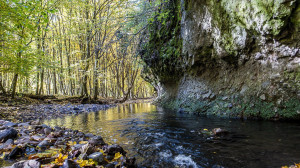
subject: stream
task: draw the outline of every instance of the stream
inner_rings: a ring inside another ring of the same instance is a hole
[[[135,104],[127,104],[114,107],[104,111],[85,113],[54,119],[44,121],[45,124],[52,126],[59,126],[79,130],[87,133],[91,133],[101,135],[107,143],[112,144],[116,143],[121,145],[128,152],[127,156],[135,157],[139,167],[193,167],[233,168],[238,167],[273,168],[300,162],[300,123],[294,122],[249,121],[243,121],[235,119],[226,119],[200,116],[192,114],[180,113],[163,109],[149,103],[139,103]],[[210,130],[214,128],[220,128],[228,130],[229,134],[225,136],[212,138],[203,136],[198,132],[204,129]]]

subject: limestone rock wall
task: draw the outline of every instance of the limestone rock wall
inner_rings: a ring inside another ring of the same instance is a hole
[[[184,72],[180,79],[176,81],[165,81],[161,83],[165,95],[164,99],[168,100],[172,98],[177,100],[177,107],[188,107],[188,101],[199,102],[204,102],[209,105],[209,109],[214,109],[211,113],[217,114],[230,113],[231,109],[237,107],[235,116],[245,116],[246,114],[240,114],[252,108],[257,111],[246,115],[250,116],[256,116],[267,115],[267,118],[284,116],[288,118],[300,114],[300,19],[300,10],[299,1],[295,0],[204,0],[183,0],[180,2],[181,10],[181,19],[182,57],[182,62],[185,66]],[[268,105],[268,109],[264,111],[258,109],[263,107]],[[292,114],[284,115],[288,107]],[[215,108],[216,104],[221,108]],[[207,108],[201,112],[207,112]]]

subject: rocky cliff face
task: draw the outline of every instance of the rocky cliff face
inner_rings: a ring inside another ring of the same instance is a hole
[[[158,51],[152,49],[144,52],[143,57],[149,67],[154,72],[155,80],[159,81],[160,99],[165,102],[164,104],[174,108],[180,108],[190,111],[221,116],[250,117],[254,118],[259,117],[270,119],[299,117],[300,111],[300,6],[298,0],[212,0],[184,0],[168,2],[178,8],[172,9],[179,22],[175,22],[171,27],[180,26],[174,33],[164,39],[164,43],[160,44],[155,43],[159,40],[153,32],[147,46],[155,44]],[[158,46],[165,48],[180,48],[180,56],[169,53],[169,55],[163,55]],[[172,74],[161,75],[161,65],[165,63],[169,57],[167,67],[172,70]],[[166,32],[175,31],[171,29],[163,29],[169,25],[164,25],[157,21],[156,28],[150,27],[155,32],[162,29]],[[170,41],[175,39],[180,46],[170,45]],[[171,10],[166,5],[165,10]],[[165,17],[166,21],[173,19]]]

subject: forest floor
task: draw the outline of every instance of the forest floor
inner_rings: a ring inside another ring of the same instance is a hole
[[[151,102],[152,100],[151,98],[143,99],[134,99],[128,100],[124,102],[118,99],[103,99],[92,100],[87,98],[76,96],[54,96],[32,95],[23,95],[13,99],[9,97],[5,96],[0,96],[0,119],[8,120],[14,122],[27,122],[31,121],[62,117],[64,115],[74,115],[79,114],[85,112],[93,112],[101,110],[104,110],[117,105],[117,104],[121,104],[145,102]]]

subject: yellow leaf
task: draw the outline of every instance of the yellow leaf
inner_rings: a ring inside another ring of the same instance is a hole
[[[80,141],[79,144],[87,144],[89,142],[87,141]]]
[[[79,160],[75,161],[79,164],[80,167],[91,166],[95,164],[95,162],[91,159],[89,160]]]
[[[77,142],[75,141],[68,141],[68,145],[73,146],[77,144]]]
[[[53,163],[60,165],[62,165],[64,161],[64,160],[68,158],[68,155],[62,155],[62,153],[60,153]]]
[[[204,131],[208,131],[208,129],[203,129]]]
[[[68,158],[68,155],[66,155],[61,158],[64,160]]]
[[[116,160],[122,157],[122,153],[121,155],[119,151],[118,153],[115,153],[115,155],[114,159]]]
[[[5,152],[3,152],[2,157],[1,155],[0,159],[4,159],[5,155]]]

